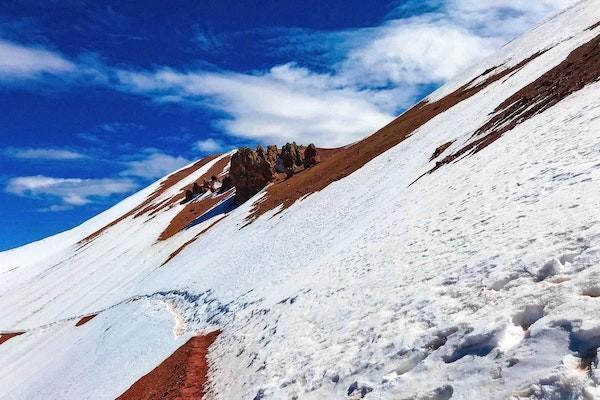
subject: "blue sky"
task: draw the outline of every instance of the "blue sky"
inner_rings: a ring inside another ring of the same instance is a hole
[[[575,0],[423,0],[419,1],[293,0],[148,1],[141,2],[66,0],[61,1],[3,0],[0,7],[0,250],[16,247],[75,226],[165,174],[199,157],[245,144],[299,142],[331,147],[349,143],[373,132],[411,104],[509,40],[570,4]]]

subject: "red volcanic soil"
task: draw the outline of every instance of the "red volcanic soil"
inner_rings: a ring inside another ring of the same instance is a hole
[[[167,258],[161,265],[162,266],[166,264],[180,253],[188,246],[195,241],[203,234],[209,230],[213,227],[223,219],[226,217],[224,215],[216,220],[207,227],[197,234],[194,237],[183,244],[169,255]]]
[[[77,327],[81,326],[85,324],[97,316],[97,314],[94,314],[83,317],[74,325]]]
[[[213,155],[198,161],[192,165],[168,176],[160,185],[156,191],[150,195],[139,205],[114,221],[94,232],[79,242],[82,246],[92,241],[106,230],[131,216],[138,217],[148,212],[156,213],[158,209],[162,209],[182,199],[184,197],[179,198],[180,195],[175,196],[172,201],[162,202],[159,204],[154,204],[154,201],[168,189],[198,170],[219,156],[220,155]]]
[[[193,337],[159,365],[132,385],[126,392],[119,396],[116,400],[195,400],[202,399],[204,394],[203,386],[207,380],[208,368],[206,358],[209,348],[220,332],[216,331],[204,336]]]
[[[253,205],[253,209],[248,218],[249,223],[266,212],[282,205],[282,210],[292,205],[297,200],[317,191],[322,190],[330,184],[347,176],[359,169],[371,160],[400,143],[417,129],[438,115],[476,94],[491,84],[518,70],[544,52],[539,52],[511,67],[490,75],[501,67],[491,68],[470,82],[440,100],[431,103],[423,101],[374,134],[358,142],[344,148],[338,149],[313,167],[284,180],[276,182],[268,187],[266,195]]]
[[[196,219],[208,211],[227,198],[231,193],[228,191],[220,194],[216,193],[197,201],[192,201],[185,206],[171,221],[165,230],[159,235],[159,240],[166,240],[187,227]],[[197,180],[201,182],[205,179],[209,180],[213,176],[219,176],[223,174],[232,157],[225,157],[213,165],[209,170]],[[190,189],[191,185],[182,190],[178,195],[173,198],[174,202],[178,202],[184,199],[186,189]]]
[[[591,26],[586,29],[588,31],[590,31],[596,29],[598,27],[600,27],[600,21]]]
[[[1,345],[12,338],[23,334],[26,332],[21,331],[23,332],[2,333],[0,333],[0,345]]]
[[[593,39],[571,52],[566,59],[531,83],[515,93],[500,104],[492,113],[493,117],[473,134],[471,142],[456,152],[447,156],[436,164],[428,173],[434,172],[441,167],[454,161],[465,155],[472,155],[482,150],[500,138],[505,133],[536,115],[540,114],[552,107],[571,94],[582,89],[587,85],[600,80],[600,34]]]

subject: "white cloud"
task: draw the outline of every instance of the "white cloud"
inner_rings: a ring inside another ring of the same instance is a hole
[[[129,123],[117,122],[110,123],[106,123],[101,125],[100,129],[106,132],[113,133],[127,132],[137,130],[141,130],[145,128],[144,125],[128,122]]]
[[[50,148],[19,148],[9,147],[4,150],[3,153],[10,157],[22,159],[56,160],[74,160],[86,158],[84,154],[70,150]]]
[[[576,0],[503,0],[449,0],[438,4],[432,11],[416,17],[388,19],[379,27],[331,33],[330,40],[346,42],[338,44],[347,51],[340,61],[331,67],[331,73],[319,73],[291,63],[275,66],[264,72],[242,74],[230,72],[180,71],[165,67],[154,70],[119,70],[116,74],[122,90],[145,95],[159,102],[185,103],[193,106],[213,108],[228,115],[217,124],[227,134],[256,141],[277,143],[294,140],[305,143],[314,142],[322,146],[338,146],[360,139],[382,126],[401,110],[416,101],[421,86],[442,84],[510,39],[566,6],[573,4]],[[327,34],[316,32],[321,40],[327,40]]]
[[[168,95],[186,102],[197,102],[202,105],[225,111],[231,117],[220,122],[221,127],[229,134],[239,137],[261,141],[278,143],[293,140],[304,142],[314,142],[320,145],[337,146],[359,138],[390,120],[392,115],[383,111],[369,99],[368,94],[354,88],[337,85],[332,76],[315,73],[303,68],[289,64],[275,67],[263,74],[210,73],[201,71],[185,73],[167,69],[150,72],[120,72],[119,77],[126,90],[161,98]]]
[[[96,198],[108,197],[114,194],[121,194],[130,192],[138,186],[131,180],[126,178],[122,179],[107,179],[56,178],[41,175],[31,176],[17,177],[9,179],[5,188],[5,191],[12,194],[25,197],[44,197],[57,198],[61,200],[62,204],[52,206],[55,210],[85,205],[90,203]]]
[[[76,65],[59,54],[39,47],[28,47],[13,43],[0,39],[0,79],[17,78],[34,78],[44,74],[52,74],[57,75],[72,72],[76,69]]]
[[[224,144],[219,140],[216,140],[212,138],[208,138],[206,139],[197,141],[194,145],[194,148],[201,153],[215,153],[221,151],[225,148]]]
[[[34,77],[43,74],[60,74],[78,71],[73,76],[83,78],[76,81],[110,85],[123,91],[146,96],[156,102],[181,103],[191,107],[211,108],[224,116],[214,124],[226,134],[255,141],[280,143],[291,140],[323,146],[339,146],[359,139],[375,131],[416,100],[424,85],[428,88],[444,83],[509,40],[565,7],[574,4],[576,0],[415,0],[402,3],[380,26],[333,32],[323,32],[292,29],[284,30],[291,40],[275,40],[270,44],[284,46],[288,42],[287,52],[293,50],[301,62],[306,54],[322,54],[321,65],[327,62],[326,69],[312,70],[293,61],[272,67],[267,70],[242,73],[227,71],[177,70],[164,66],[149,70],[132,67],[127,70],[104,65],[100,57],[80,55],[76,64],[49,50],[23,46],[0,40],[0,77]],[[130,167],[132,176],[157,177],[165,170],[136,163]],[[216,44],[216,37],[198,31],[196,39],[200,47],[207,49]],[[408,11],[427,9],[422,15],[406,17]],[[162,162],[176,165],[181,161],[165,156]],[[215,143],[207,143],[204,148],[215,148]],[[115,127],[107,125],[105,130],[110,131]]]
[[[494,38],[480,37],[460,27],[445,21],[437,21],[424,18],[411,18],[411,19],[391,22],[374,33],[369,43],[352,50],[342,64],[340,71],[340,77],[348,82],[358,82],[365,85],[386,85],[390,83],[398,85],[413,85],[445,82],[452,78],[475,61],[488,55],[503,42]]]
[[[190,163],[190,160],[180,156],[175,157],[170,155],[157,152],[153,152],[141,160],[128,161],[126,164],[128,168],[120,173],[121,176],[125,176],[138,177],[148,179],[158,178],[163,176]]]

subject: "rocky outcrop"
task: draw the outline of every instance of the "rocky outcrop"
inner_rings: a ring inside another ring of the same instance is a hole
[[[256,151],[246,147],[240,149],[232,156],[229,175],[236,190],[236,203],[242,204],[261,190],[270,182],[275,178],[274,167],[266,160],[266,152],[260,148]]]
[[[233,186],[233,182],[231,176],[228,175],[224,177],[221,183],[221,187],[219,191],[224,192],[232,188]]]
[[[185,204],[209,192],[213,193],[217,192],[222,193],[232,188],[236,189],[235,199],[237,204],[242,204],[261,190],[278,177],[282,178],[282,174],[289,178],[298,173],[319,163],[320,159],[317,147],[313,143],[307,147],[299,146],[294,142],[285,144],[281,149],[274,145],[270,145],[265,148],[259,145],[255,150],[245,147],[238,150],[231,158],[230,163],[229,174],[220,180],[217,176],[211,176],[210,180],[206,179],[195,182],[186,190],[181,204]]]
[[[280,156],[280,152],[277,147],[276,145],[269,145],[265,151],[263,147],[259,145],[256,150],[257,153],[259,157],[263,158],[268,162],[271,167],[275,167],[277,160]]]
[[[180,204],[184,204],[192,200],[195,196],[192,190],[187,189],[186,191],[185,189],[185,196],[183,200],[182,200]]]
[[[242,204],[261,190],[269,183],[275,179],[277,175],[285,173],[288,178],[301,171],[317,164],[320,160],[317,149],[313,143],[307,147],[299,146],[295,142],[286,144],[279,150],[274,144],[265,148],[259,145],[255,150],[248,148],[239,149],[232,157],[229,175],[231,181],[226,183],[233,185],[236,189],[236,203]],[[225,179],[222,184],[225,185]]]
[[[317,150],[315,145],[313,144],[309,144],[309,145],[304,151],[304,158],[303,162],[304,168],[310,168],[319,163],[320,161],[320,157]]]
[[[218,192],[222,192],[231,188],[232,186],[231,177],[227,176],[221,182],[216,176],[212,175],[210,181],[204,178],[201,184],[197,182],[193,182],[191,189],[185,189],[184,199],[179,204],[185,204],[191,201],[195,198],[204,194],[210,191],[212,193]]]
[[[294,142],[292,143],[286,143],[283,147],[281,151],[280,157],[283,171],[289,177],[303,169],[303,150]]]

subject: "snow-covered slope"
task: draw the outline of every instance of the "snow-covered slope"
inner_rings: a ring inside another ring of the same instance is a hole
[[[421,399],[600,398],[596,351],[600,344],[600,94],[598,55],[600,0],[585,0],[505,47],[497,54],[450,83],[390,125],[349,150],[375,155],[352,165],[291,204],[266,208],[282,189],[270,188],[233,210],[227,195],[216,199],[202,198],[191,206],[178,204],[181,190],[205,175],[226,171],[229,154],[196,163],[160,181],[73,230],[0,255],[0,332],[23,333],[0,344],[0,399],[115,399],[193,336],[220,330],[208,354],[210,370],[205,399]],[[307,184],[337,159],[301,173],[290,185]],[[431,159],[437,147],[448,144],[438,157]],[[83,316],[96,317],[75,327]],[[183,217],[183,229],[171,229]]]

